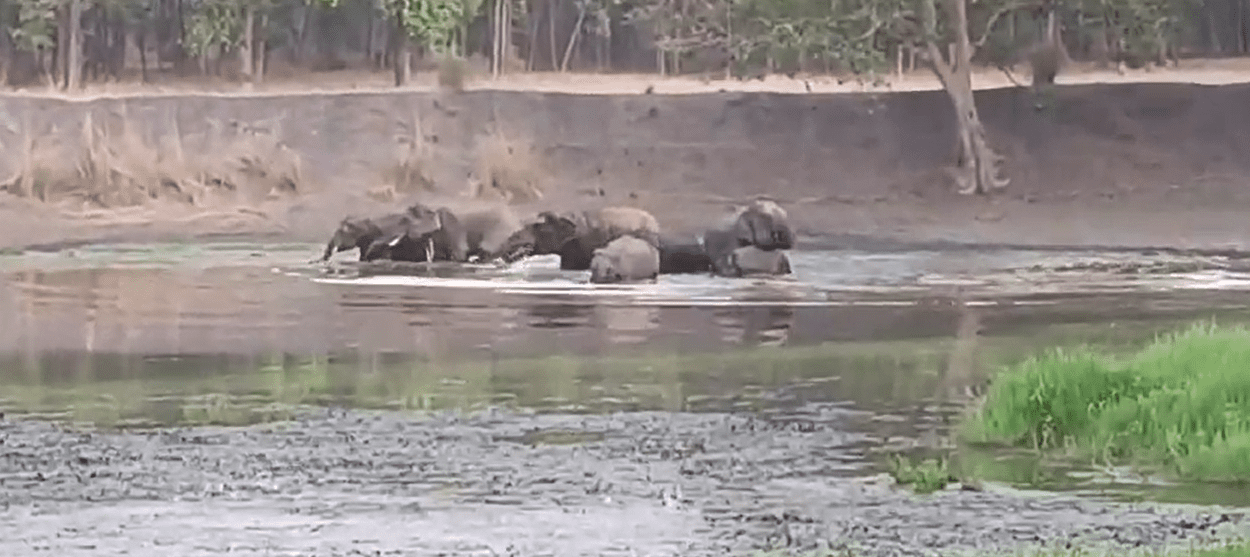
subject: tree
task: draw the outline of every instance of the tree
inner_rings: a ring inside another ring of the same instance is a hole
[[[462,27],[465,7],[472,4],[461,0],[383,0],[383,8],[390,18],[397,38],[395,62],[395,86],[403,86],[409,81],[411,66],[411,50],[413,45],[430,52],[439,53],[454,51],[456,34]],[[343,0],[316,0],[322,7],[337,8]]]
[[[955,180],[960,194],[981,194],[1006,187],[1010,182],[1001,169],[1005,159],[991,147],[977,110],[971,82],[971,73],[974,50],[985,43],[990,33],[1006,16],[1018,11],[1038,8],[1040,0],[857,0],[840,2],[841,9],[833,15],[829,23],[836,29],[833,50],[878,63],[885,58],[881,54],[892,44],[909,44],[917,46],[942,85],[954,108],[957,147]],[[974,6],[977,29],[970,28],[970,5]]]

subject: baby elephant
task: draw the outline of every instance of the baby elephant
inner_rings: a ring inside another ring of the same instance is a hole
[[[659,250],[651,243],[630,234],[614,239],[605,246],[594,251],[590,266],[591,275],[590,282],[598,284],[628,282],[646,280],[653,280],[659,275],[660,259]]]

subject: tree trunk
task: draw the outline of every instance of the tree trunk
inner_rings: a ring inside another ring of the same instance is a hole
[[[498,78],[501,72],[502,40],[502,35],[504,0],[495,0],[492,6],[491,28],[492,34],[491,67],[491,72],[492,78]]]
[[[1214,12],[1209,5],[1204,5],[1201,9],[1205,16],[1206,23],[1208,27],[1208,47],[1213,53],[1222,54],[1223,52],[1219,36],[1219,30],[1216,23]]]
[[[314,8],[310,5],[305,5],[302,9],[302,13],[300,19],[300,27],[296,36],[294,52],[294,61],[296,65],[302,65],[306,53],[309,34],[309,27],[311,24],[311,15]]]
[[[243,5],[243,37],[239,48],[240,66],[240,70],[244,79],[249,81],[253,78],[254,70],[254,10],[252,6],[248,5]]]
[[[726,2],[726,37],[727,50],[725,74],[725,79],[729,80],[732,76],[733,67],[735,60],[733,40],[732,11],[732,2]],[[828,58],[826,57],[825,61],[826,69],[826,73],[828,73]]]
[[[365,41],[366,62],[369,67],[376,67],[376,61],[374,56],[375,44],[374,46],[375,32],[374,26],[375,24],[375,15],[373,9],[371,8],[367,10],[366,24]]]
[[[147,31],[146,19],[138,25],[136,41],[139,52],[140,68],[141,72],[140,75],[142,83],[148,83],[147,64],[147,58],[146,54],[147,48],[147,43],[146,39]]]
[[[568,64],[572,53],[577,41],[580,36],[582,27],[586,13],[584,7],[579,5],[579,13],[564,54],[561,64],[560,71],[563,72],[567,71]]]
[[[268,13],[263,13],[260,18],[260,33],[255,37],[256,41],[256,47],[253,56],[254,61],[253,74],[253,83],[259,85],[264,81],[267,56],[267,43]]]
[[[528,47],[526,59],[526,71],[531,73],[534,69],[534,64],[536,60],[536,51],[537,39],[541,21],[541,17],[533,17],[531,12],[529,15],[530,27],[527,36]],[[549,7],[548,3],[543,5]]]
[[[82,44],[83,40],[81,24],[82,12],[82,0],[70,0],[69,9],[69,45],[67,58],[67,70],[66,89],[71,90],[77,90],[81,87],[82,75]]]
[[[548,0],[547,4],[548,8],[548,22],[550,57],[551,70],[557,70],[559,61],[556,39],[556,29],[555,31],[556,18],[557,0]]]
[[[1250,0],[1238,0],[1238,42],[1240,54],[1246,54],[1250,49]]]
[[[63,5],[57,11],[57,38],[55,44],[55,50],[53,58],[54,63],[55,85],[60,88],[65,88],[68,80],[68,53],[70,49],[69,12],[68,6]]]
[[[972,51],[967,28],[966,0],[945,0],[946,7],[954,28],[955,41],[950,50],[953,55],[949,60],[944,58],[938,45],[930,41],[926,43],[933,69],[951,100],[955,111],[958,143],[957,166],[954,176],[959,194],[983,194],[1006,187],[1010,180],[1000,176],[1003,157],[995,152],[990,146],[976,107],[971,81],[971,63]]]
[[[407,86],[411,77],[411,45],[407,30],[403,27],[402,6],[397,6],[393,22],[395,35],[394,40],[395,47],[394,68],[395,86],[400,87]]]
[[[504,65],[513,58],[513,49],[512,45],[513,41],[513,8],[511,0],[503,0],[503,24],[501,30],[501,57],[500,64],[501,74],[505,71]]]

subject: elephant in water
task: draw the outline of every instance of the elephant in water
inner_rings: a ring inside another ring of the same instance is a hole
[[[791,274],[792,270],[789,259],[785,252],[780,250],[765,251],[753,246],[744,246],[733,250],[719,272],[723,275],[741,277],[755,275],[786,275]]]
[[[441,225],[436,218],[432,218],[425,207],[413,206],[401,213],[394,213],[372,218],[348,216],[342,220],[326,247],[320,261],[327,261],[335,253],[359,248],[359,261],[367,261],[388,258],[395,253],[395,246],[387,245],[400,236],[420,237],[438,229]],[[399,246],[401,253],[412,246]]]
[[[631,207],[615,206],[592,211],[557,214],[547,211],[540,213],[535,221],[526,224],[507,239],[498,251],[495,256],[508,263],[533,255],[558,254],[560,258],[560,268],[564,270],[588,270],[596,249],[604,247],[614,240],[626,235],[631,235],[654,246],[659,242],[660,227],[655,217],[645,210]]]
[[[660,252],[662,274],[711,272],[723,276],[742,276],[756,274],[791,274],[788,257],[781,251],[791,249],[796,244],[786,211],[773,201],[761,199],[738,209],[728,218],[696,238],[661,238],[658,245]]]
[[[404,212],[375,218],[346,217],[340,224],[321,259],[327,261],[332,253],[353,248],[360,248],[360,261],[388,260],[411,262],[443,261],[465,262],[472,258],[487,259],[514,233],[521,229],[521,223],[507,207],[499,205],[477,206],[457,211],[444,207],[434,208],[418,202],[407,208]]]
[[[624,235],[613,240],[603,247],[595,249],[590,264],[591,277],[590,282],[595,284],[629,282],[645,280],[653,280],[658,276],[660,267],[660,257],[658,249],[650,242],[631,235]]]
[[[485,261],[494,257],[510,237],[522,229],[522,223],[507,205],[493,203],[455,211],[466,235],[467,253],[470,259]]]
[[[457,216],[450,210],[444,207],[435,209],[420,203],[416,203],[406,210],[411,222],[406,226],[396,227],[376,240],[369,248],[369,257],[406,262],[423,262],[446,261],[463,262],[467,261],[469,248],[466,233]]]
[[[669,236],[662,236],[658,243],[658,247],[660,258],[660,274],[712,272],[712,260],[705,249],[701,238],[676,238]]]

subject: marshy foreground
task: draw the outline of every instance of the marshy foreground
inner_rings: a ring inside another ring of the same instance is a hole
[[[350,555],[748,555],[758,551],[847,550],[853,555],[932,555],[1074,549],[1148,551],[1207,543],[1244,533],[1248,469],[1247,334],[1233,327],[1250,321],[1244,290],[1250,266],[1234,258],[1144,254],[1011,252],[794,252],[795,280],[664,279],[647,287],[591,288],[543,262],[507,272],[483,268],[459,277],[434,269],[409,277],[320,274],[301,265],[318,246],[234,245],[111,246],[1,257],[6,287],[0,295],[0,409],[0,553],[7,555]],[[891,461],[899,453],[912,462],[938,455],[950,462],[931,495],[894,484]],[[1220,322],[1149,347],[1158,334],[1214,318]],[[1048,355],[1045,348],[1083,344],[1091,349]]]

